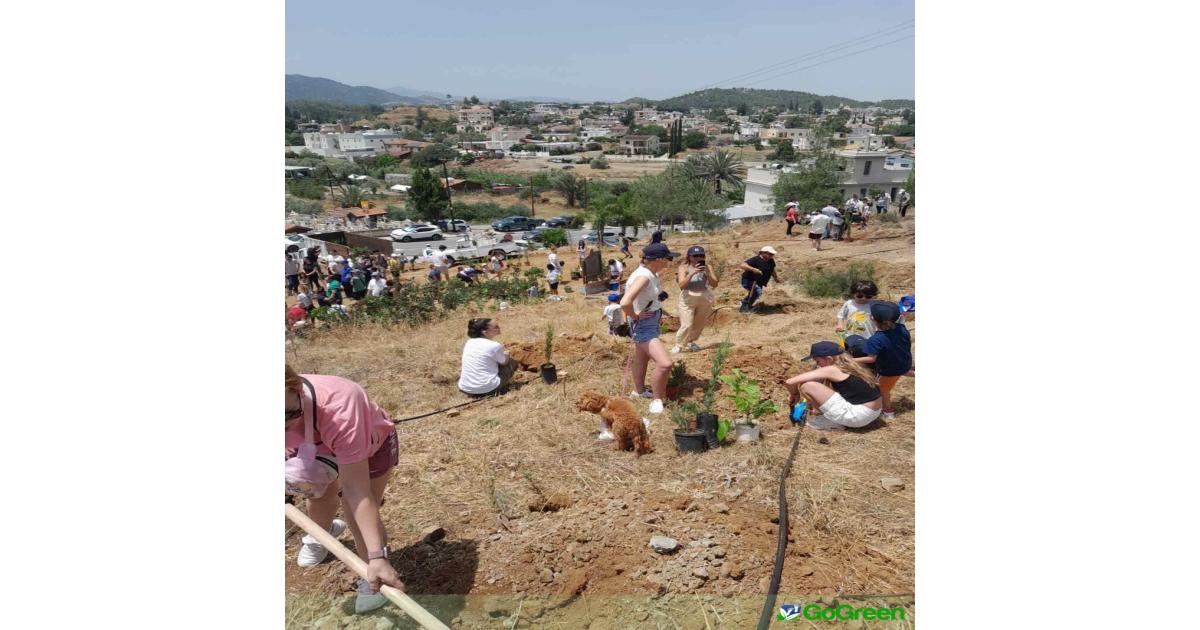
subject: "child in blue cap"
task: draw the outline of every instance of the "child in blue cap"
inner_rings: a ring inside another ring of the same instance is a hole
[[[609,334],[614,336],[619,335],[618,329],[624,322],[624,316],[619,306],[620,297],[617,293],[612,293],[607,296],[608,303],[603,310],[602,319],[608,320],[608,326]]]
[[[891,419],[894,415],[890,393],[900,377],[909,373],[913,367],[910,333],[900,320],[901,312],[899,306],[891,302],[877,301],[870,305],[870,316],[876,328],[876,332],[861,346],[864,356],[853,359],[858,363],[874,365],[879,376],[878,383],[883,399],[882,418]]]

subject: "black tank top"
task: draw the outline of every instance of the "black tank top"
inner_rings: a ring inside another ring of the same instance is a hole
[[[869,384],[862,379],[855,375],[850,374],[848,378],[840,382],[830,381],[830,386],[850,404],[863,404],[881,398],[880,390],[876,387]]]

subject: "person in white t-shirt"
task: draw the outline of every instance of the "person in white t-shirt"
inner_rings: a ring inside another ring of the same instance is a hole
[[[493,340],[501,331],[498,323],[490,318],[476,318],[468,321],[468,340],[463,347],[460,376],[458,387],[463,393],[474,396],[482,396],[500,392],[507,386],[518,367],[518,362],[506,353],[502,344]]]
[[[445,245],[440,245],[437,252],[434,252],[431,257],[433,269],[437,270],[439,281],[445,281],[448,275],[449,263]]]
[[[381,296],[387,291],[387,284],[383,277],[381,272],[375,271],[367,287],[370,295],[377,297]]]
[[[610,335],[618,335],[618,329],[624,322],[624,317],[619,303],[620,297],[617,293],[608,294],[608,303],[603,310],[602,320],[607,320],[608,324],[608,331]]]
[[[327,260],[331,274],[336,275],[340,274],[345,263],[346,263],[346,259],[337,254],[335,254],[328,257]]]
[[[560,270],[561,268],[557,251],[557,246],[551,245],[547,260],[548,260],[548,264],[553,265]]]
[[[634,389],[630,396],[653,399],[648,409],[650,414],[662,414],[668,375],[673,363],[665,346],[659,338],[662,312],[662,301],[669,297],[662,290],[657,274],[667,268],[675,255],[664,243],[653,243],[642,250],[641,265],[633,271],[626,282],[625,292],[620,301],[621,308],[630,323],[632,339],[635,345],[635,351],[631,366]],[[648,363],[654,361],[655,367],[647,380]],[[646,380],[650,381],[650,387],[646,387]]]
[[[561,273],[560,268],[553,263],[547,263],[547,273],[546,275],[551,295],[558,296],[558,286]]]
[[[820,251],[820,246],[826,227],[830,224],[832,220],[829,216],[815,212],[810,218],[809,231],[808,235],[814,250]]]
[[[489,270],[495,277],[500,278],[504,265],[502,256],[498,254],[493,254],[490,259],[489,264]]]

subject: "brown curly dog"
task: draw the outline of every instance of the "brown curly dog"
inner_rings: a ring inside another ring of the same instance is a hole
[[[630,401],[620,398],[610,398],[596,392],[587,391],[583,393],[576,404],[579,410],[598,414],[609,426],[615,438],[616,450],[621,451],[633,449],[637,456],[653,451],[648,434],[640,416]]]

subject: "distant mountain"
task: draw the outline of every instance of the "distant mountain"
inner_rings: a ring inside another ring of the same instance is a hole
[[[321,101],[354,105],[380,105],[390,103],[419,103],[420,99],[409,96],[404,96],[367,86],[351,86],[327,79],[288,73],[285,77],[285,100],[289,102],[296,101]]]
[[[743,104],[749,107],[770,107],[793,108],[801,110],[808,109],[814,101],[819,99],[826,110],[842,104],[852,107],[861,107],[878,106],[894,108],[914,108],[914,101],[909,99],[891,99],[879,102],[861,101],[834,95],[819,95],[802,91],[737,88],[703,90],[654,102],[659,110],[714,109],[734,108]]]
[[[447,93],[443,92],[440,93],[431,91],[414,89],[402,86],[387,88],[387,92],[401,96],[424,100],[426,102],[430,102],[434,101],[441,102],[446,100]],[[450,100],[461,100],[462,96],[452,96]]]

